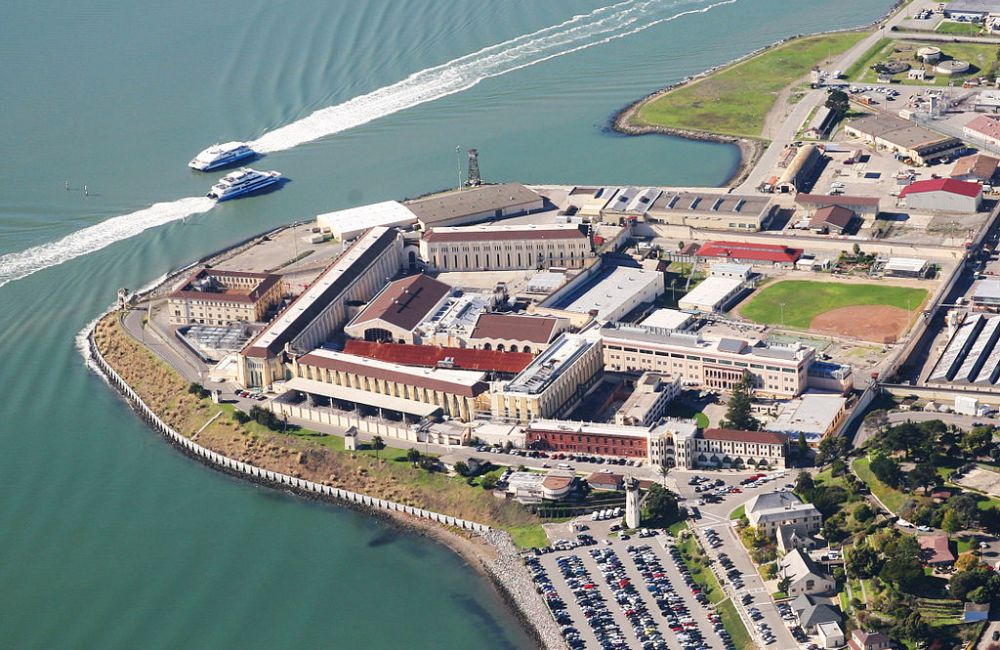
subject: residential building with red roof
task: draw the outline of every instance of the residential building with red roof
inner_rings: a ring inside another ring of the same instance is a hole
[[[534,355],[522,352],[511,352],[435,346],[372,342],[352,339],[345,343],[344,353],[404,365],[434,368],[446,368],[489,372],[497,376],[512,376],[523,370],[533,360]]]
[[[978,183],[957,180],[949,178],[942,178],[918,181],[906,186],[899,194],[899,200],[909,209],[925,210],[940,212],[973,213],[978,211],[982,203],[982,186]]]
[[[859,629],[854,629],[848,642],[848,647],[852,650],[890,650],[893,646],[893,640],[887,635],[880,632],[869,632]]]
[[[750,243],[727,241],[709,241],[701,246],[697,254],[699,258],[708,259],[722,259],[733,262],[762,266],[770,266],[791,268],[802,255],[803,250],[781,245]]]
[[[930,566],[948,566],[955,562],[956,558],[950,547],[949,538],[945,535],[922,535],[917,537],[917,541],[921,549],[924,563]]]
[[[401,343],[416,343],[415,331],[418,325],[436,312],[452,292],[452,287],[429,276],[420,274],[401,279],[386,285],[344,329],[345,334],[354,338],[372,341],[397,341]]]

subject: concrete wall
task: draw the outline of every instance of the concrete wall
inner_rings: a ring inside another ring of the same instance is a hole
[[[102,357],[93,340],[93,329],[88,336],[91,359],[110,384],[121,393],[138,414],[159,433],[185,453],[216,469],[270,486],[293,490],[301,494],[328,500],[339,500],[374,510],[395,511],[455,527],[480,533],[485,533],[491,530],[489,526],[401,504],[275,472],[233,459],[205,448],[178,433],[161,420],[142,400],[139,396]]]
[[[278,415],[285,415],[323,424],[340,427],[346,429],[352,426],[363,432],[413,443],[424,442],[418,438],[417,428],[404,425],[396,425],[381,421],[368,418],[352,417],[330,409],[316,408],[300,404],[290,404],[271,400],[270,409]]]

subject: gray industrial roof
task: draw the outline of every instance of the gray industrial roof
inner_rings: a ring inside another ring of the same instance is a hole
[[[938,133],[909,121],[886,113],[866,114],[849,120],[847,125],[872,137],[878,137],[906,149],[918,150],[950,140],[958,140]]]
[[[498,185],[489,185],[441,194],[410,201],[405,204],[408,209],[415,214],[422,224],[431,224],[449,221],[463,217],[479,215],[497,210],[508,210],[512,208],[527,208],[541,200],[541,196],[532,190],[519,183],[509,183]]]

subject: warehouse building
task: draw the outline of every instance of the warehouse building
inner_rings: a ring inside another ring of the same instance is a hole
[[[645,216],[651,205],[662,193],[661,189],[648,187],[644,188],[626,187],[615,191],[601,210],[601,219],[606,222],[620,223],[629,218],[640,218]]]
[[[533,362],[511,381],[495,383],[490,396],[493,419],[525,423],[537,418],[560,417],[580,402],[594,384],[599,381],[602,368],[600,338],[593,331],[585,334],[563,334],[551,345],[535,358]]]
[[[778,181],[776,188],[780,193],[789,193],[807,191],[811,188],[813,182],[820,171],[824,158],[822,151],[815,144],[807,144],[799,149],[789,165],[783,172]]]
[[[292,378],[286,382],[286,388],[345,402],[379,408],[386,408],[419,417],[424,417],[438,409],[445,415],[463,421],[470,421],[479,413],[488,409],[487,386],[484,372],[448,369],[414,367],[322,349],[316,349],[292,362]],[[393,402],[387,402],[382,398],[391,398]]]
[[[419,274],[388,283],[343,330],[347,336],[368,341],[408,343],[420,343],[417,328],[422,322],[436,313],[453,291],[451,286],[425,275]]]
[[[949,177],[957,180],[991,184],[1000,162],[997,158],[983,154],[979,153],[959,158],[955,164]]]
[[[526,214],[542,210],[546,206],[543,197],[520,183],[508,183],[499,185],[486,185],[439,194],[406,202],[405,206],[415,214],[422,231],[436,227],[462,225]]]
[[[469,347],[487,350],[536,353],[541,352],[560,334],[570,328],[570,323],[566,318],[561,318],[523,314],[483,313],[478,317],[472,330],[465,342]]]
[[[987,279],[979,282],[975,287],[972,299],[973,304],[979,307],[990,309],[995,309],[1000,307],[1000,280],[996,279]]]
[[[660,272],[625,266],[606,266],[576,286],[541,303],[540,307],[592,315],[596,320],[604,322],[621,320],[630,312],[643,304],[654,302],[664,291],[664,276]]]
[[[726,311],[727,307],[738,297],[742,294],[747,285],[746,281],[737,277],[721,277],[713,275],[705,279],[678,301],[678,306],[683,310],[697,311],[710,313]]]
[[[884,275],[888,277],[897,277],[918,279],[927,277],[930,270],[930,265],[928,260],[916,258],[890,257],[883,268]]]
[[[588,235],[576,224],[514,225],[485,224],[465,227],[435,227],[424,233],[420,242],[420,256],[430,268],[443,271],[476,271],[533,269],[557,267],[578,269],[586,266],[595,256]]]
[[[649,208],[645,214],[646,219],[650,222],[712,230],[732,230],[756,232],[767,227],[777,210],[777,206],[768,197],[751,195],[713,194],[698,192],[681,192],[669,191],[661,194]]]
[[[840,206],[827,206],[816,211],[811,218],[809,224],[810,229],[820,233],[829,233],[838,235],[848,233],[856,217],[855,213],[850,209]]]
[[[202,268],[189,275],[179,287],[168,295],[169,322],[175,326],[193,323],[224,326],[240,323],[255,323],[263,321],[267,311],[281,300],[284,291],[281,279],[278,275]]]
[[[829,195],[800,193],[795,196],[795,202],[803,208],[809,216],[813,216],[817,211],[830,207],[840,207],[851,211],[866,221],[875,219],[879,212],[879,197],[837,195],[839,196]]]
[[[320,345],[347,322],[349,315],[348,303],[355,301],[367,301],[385,286],[386,278],[395,277],[402,265],[402,238],[395,228],[377,227],[369,230],[348,247],[334,262],[330,264],[304,292],[283,310],[255,337],[240,351],[238,369],[238,383],[245,388],[258,387],[269,389],[274,381],[285,378],[284,355],[286,349],[294,353],[303,353]]]
[[[797,439],[800,433],[805,435],[806,440],[812,444],[818,444],[822,438],[835,432],[845,417],[847,401],[843,396],[813,393],[807,393],[785,405],[778,417],[763,427],[768,431],[777,432]]]
[[[1000,147],[1000,119],[992,116],[982,115],[976,117],[963,127],[963,132],[966,138],[970,140],[980,142],[996,148]]]
[[[904,159],[908,159],[916,165],[925,165],[936,159],[946,157],[963,148],[964,144],[957,138],[941,135],[931,130],[904,119],[885,113],[863,115],[844,122],[844,130],[846,134],[893,153]]]
[[[955,324],[953,315],[949,313],[950,337],[945,349],[928,378],[928,382],[945,385],[966,384],[988,387],[997,385],[1000,380],[1000,316],[977,314],[970,314]],[[1000,291],[995,293],[983,291],[981,300],[985,300],[989,304],[1000,304]]]
[[[742,340],[720,337],[706,337],[697,333],[670,332],[666,334],[637,325],[617,324],[605,326],[601,331],[605,370],[620,372],[644,372],[648,371],[680,377],[687,386],[713,390],[730,390],[741,381],[744,373],[749,372],[753,378],[758,395],[789,398],[804,392],[808,383],[807,371],[814,358],[814,348],[797,345],[781,345],[759,342],[752,344]]]
[[[725,241],[708,241],[698,249],[697,257],[706,260],[723,260],[756,266],[770,266],[786,268],[794,268],[795,264],[802,254],[802,250],[780,245],[748,243]]]
[[[899,199],[907,208],[921,210],[963,213],[974,213],[978,211],[982,203],[982,188],[981,184],[949,179],[931,179],[915,182],[905,187],[899,194]]]
[[[395,227],[408,228],[414,225],[417,221],[416,215],[398,201],[386,201],[379,203],[356,207],[317,215],[317,226],[324,231],[329,231],[334,238],[342,241],[346,241],[356,238],[372,227]]]
[[[1000,0],[950,0],[952,1],[943,5],[943,12],[945,17],[954,20],[958,20],[975,21],[980,22],[985,20],[990,14],[1000,14]]]

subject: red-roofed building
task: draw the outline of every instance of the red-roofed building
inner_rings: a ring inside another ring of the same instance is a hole
[[[788,448],[788,438],[783,434],[765,431],[746,431],[727,429],[705,429],[699,437],[693,438],[693,464],[697,466],[762,466],[783,468],[787,466]]]
[[[917,538],[918,543],[921,549],[925,564],[932,566],[945,566],[953,564],[956,558],[950,549],[948,536],[944,535],[924,535]]]
[[[850,650],[889,650],[894,646],[891,638],[883,633],[879,632],[868,632],[858,629],[854,629],[848,643]]]
[[[450,368],[462,370],[486,371],[499,375],[513,376],[529,365],[534,357],[531,353],[497,351],[435,346],[370,342],[352,339],[346,342],[344,353],[409,366]]]
[[[543,350],[561,333],[570,327],[569,319],[523,314],[483,313],[478,318],[466,342],[471,347],[492,350],[538,353]]]
[[[967,139],[983,142],[996,146],[1000,146],[1000,119],[992,116],[980,115],[968,123],[963,129],[964,134]]]
[[[698,258],[717,260],[721,259],[733,262],[762,266],[770,266],[793,267],[804,252],[800,249],[792,248],[782,245],[748,243],[725,241],[710,241],[702,245],[698,252]]]
[[[973,213],[978,211],[982,202],[982,186],[977,183],[956,180],[948,178],[918,181],[904,188],[899,194],[900,201],[905,202],[906,208],[935,211],[967,213]]]

